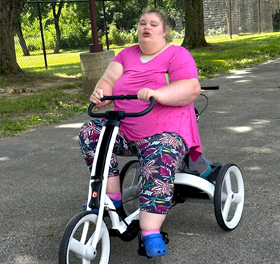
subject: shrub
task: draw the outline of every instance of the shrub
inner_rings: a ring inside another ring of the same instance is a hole
[[[113,44],[120,46],[121,46],[128,43],[134,43],[138,41],[138,37],[137,30],[134,28],[132,29],[128,32],[122,29],[117,29],[116,25],[114,22],[109,25],[108,36],[109,43],[110,45]],[[106,45],[106,36],[104,35],[100,38],[102,38],[102,44],[105,45]],[[101,31],[99,31],[99,36],[101,35]]]

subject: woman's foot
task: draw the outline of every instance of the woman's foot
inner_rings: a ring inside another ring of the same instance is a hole
[[[150,257],[164,256],[167,252],[167,248],[165,242],[164,242],[161,234],[160,234],[154,233],[156,234],[151,234],[143,237],[142,240],[145,247],[147,256]]]

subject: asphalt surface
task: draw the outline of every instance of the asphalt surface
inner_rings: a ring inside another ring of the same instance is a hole
[[[163,227],[169,235],[168,254],[161,258],[148,259],[137,255],[137,240],[124,242],[117,238],[112,238],[110,264],[127,263],[186,263],[190,264],[203,263],[248,263],[280,263],[280,208],[279,204],[280,176],[279,160],[280,142],[280,58],[270,62],[204,81],[202,85],[220,85],[220,91],[204,91],[209,98],[209,106],[199,119],[199,126],[204,154],[211,162],[236,163],[242,171],[245,185],[245,203],[241,222],[235,230],[228,233],[219,227],[215,218],[213,204],[195,203],[184,203],[173,208],[169,213]],[[86,201],[89,175],[80,154],[77,137],[80,126],[90,118],[85,114],[66,122],[47,126],[13,137],[0,140],[0,264],[52,264],[57,263],[60,240],[67,222],[81,210],[82,204]],[[202,97],[197,101],[196,106],[202,108],[205,99]]]

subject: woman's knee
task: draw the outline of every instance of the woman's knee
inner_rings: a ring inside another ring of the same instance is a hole
[[[102,124],[99,119],[95,120],[92,120],[84,124],[81,128],[79,134],[79,142],[80,148],[82,155],[86,162],[88,167],[91,168],[91,167],[95,153],[96,148],[100,133]]]
[[[81,128],[79,134],[80,145],[81,143],[87,143],[88,145],[89,141],[94,142],[98,140],[102,127],[102,120],[98,119],[95,119],[85,123]]]

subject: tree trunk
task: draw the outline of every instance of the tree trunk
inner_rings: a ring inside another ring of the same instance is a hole
[[[204,23],[203,4],[203,0],[184,0],[185,18],[185,36],[183,41],[182,46],[187,48],[190,49],[207,46],[208,44],[205,39],[204,32]]]
[[[53,10],[53,14],[55,23],[56,35],[56,43],[54,51],[54,53],[59,53],[60,47],[60,42],[61,36],[59,24],[59,19],[61,14],[62,6],[63,8],[63,3],[59,3],[58,11],[56,14],[56,3],[52,5]]]
[[[15,24],[15,27],[17,35],[19,39],[19,40],[23,53],[24,56],[30,56],[30,54],[26,44],[25,40],[23,36],[21,25],[21,23],[19,19]]]
[[[20,14],[26,0],[1,0],[0,3],[0,48],[0,76],[4,75],[15,74],[15,75],[22,74],[23,72],[17,63],[15,50],[14,37],[14,26],[15,22],[19,20]]]
[[[223,2],[222,2],[224,6],[225,13],[227,22],[228,34],[231,40],[233,32],[232,27],[232,1],[230,0],[223,0]]]

